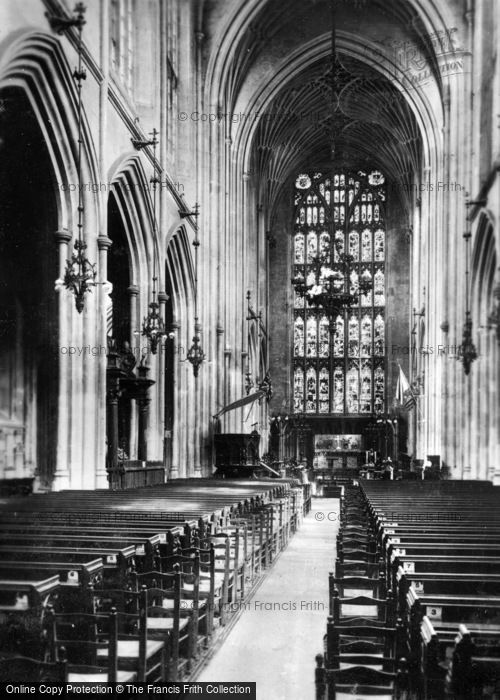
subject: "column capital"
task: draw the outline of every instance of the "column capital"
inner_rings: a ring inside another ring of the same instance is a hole
[[[159,291],[158,294],[158,302],[161,304],[165,304],[169,298],[165,291]]]
[[[112,240],[108,237],[104,235],[105,236],[98,236],[97,241],[98,246],[99,250],[104,250],[109,248],[112,244]]]
[[[138,296],[139,292],[139,287],[136,285],[130,285],[127,289],[127,294],[128,292],[129,296]]]
[[[65,230],[57,230],[54,234],[56,240],[59,244],[63,243],[67,243],[71,240],[72,236],[72,235],[69,231],[64,229]]]

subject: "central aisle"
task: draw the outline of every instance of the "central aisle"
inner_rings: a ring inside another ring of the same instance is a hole
[[[333,570],[338,522],[339,500],[317,498],[312,501],[312,511],[305,517],[301,526],[275,564],[268,572],[254,595],[242,606],[243,612],[221,647],[212,658],[196,680],[211,682],[257,682],[257,700],[314,700],[315,694],[314,678],[315,654],[322,653],[328,613],[328,573]]]

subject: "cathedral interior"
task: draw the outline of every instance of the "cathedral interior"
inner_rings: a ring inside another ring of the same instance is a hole
[[[500,498],[500,3],[496,0],[91,0],[4,0],[0,7],[0,491],[0,531],[0,681],[33,680],[113,682],[253,682],[259,699],[342,698],[352,680],[392,698],[500,697]],[[109,614],[106,589],[132,590],[128,609],[138,610],[139,667],[122,663],[123,610],[114,598],[105,647],[86,660],[83,637],[65,638],[61,618],[68,613]],[[150,583],[166,600],[152,604],[158,665],[141,655],[151,639],[141,629]],[[363,604],[394,637],[369,642]],[[273,672],[265,675],[266,655],[277,652]],[[357,639],[344,633],[353,619],[360,624]],[[103,570],[86,565],[92,548]],[[366,660],[377,644],[381,665]],[[42,630],[30,638],[28,616]],[[261,639],[261,656],[248,640]]]

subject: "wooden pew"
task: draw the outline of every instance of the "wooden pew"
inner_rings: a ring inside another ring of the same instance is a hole
[[[464,625],[460,625],[455,643],[452,659],[447,676],[445,685],[447,692],[455,697],[476,699],[474,698],[482,698],[486,696],[496,698],[500,692],[500,659],[499,655],[500,643],[500,634],[497,638],[493,656],[484,656],[479,653],[478,645],[479,637],[472,635],[470,630]]]
[[[444,654],[449,653],[454,628],[460,623],[473,626],[478,637],[499,634],[495,631],[500,620],[500,505],[499,491],[489,485],[466,483],[459,487],[440,486],[435,490],[421,486],[384,486],[384,492],[376,486],[362,483],[370,517],[386,559],[387,582],[398,587],[398,614],[404,614],[408,624],[407,650],[412,665],[414,690],[419,697],[443,697],[447,661]],[[456,679],[451,691],[465,698],[476,697]],[[483,656],[487,674],[499,665],[488,656]]]
[[[496,574],[456,573],[440,573],[434,572],[418,573],[405,573],[400,566],[397,573],[397,586],[398,614],[403,615],[406,611],[406,596],[411,585],[418,594],[445,594],[487,596],[494,596],[500,592],[500,572]]]
[[[454,652],[458,640],[456,631],[461,629],[464,634],[468,633],[474,641],[474,653],[481,657],[492,658],[500,649],[500,625],[482,625],[478,627],[461,625],[459,627],[439,622],[432,623],[425,615],[421,624],[420,634],[421,642],[418,658],[414,661],[419,673],[415,680],[414,685],[417,691],[427,698],[443,698],[446,693],[445,688],[446,680],[451,678],[451,665]],[[467,685],[463,686],[463,677],[470,675],[470,667],[461,671],[462,680],[458,683],[458,675],[453,683],[454,687],[459,687],[461,691],[467,693]],[[465,682],[470,683],[470,676]]]
[[[27,546],[3,545],[0,548],[0,556],[15,561],[48,562],[60,562],[64,563],[81,562],[99,558],[103,561],[103,579],[108,582],[117,581],[125,582],[135,568],[135,546],[123,547],[81,547],[73,549],[70,545],[66,547],[35,546],[31,547]]]
[[[33,533],[28,535],[11,533],[8,538],[10,546],[25,547],[41,545],[45,548],[73,548],[78,551],[98,550],[101,556],[104,551],[119,558],[124,551],[129,552],[130,547],[134,547],[134,559],[133,568],[140,570],[149,570],[153,568],[160,568],[161,562],[159,535],[144,537],[126,537],[106,535],[71,535],[66,532],[62,534],[50,534],[46,533],[38,534]],[[104,554],[105,560],[108,564],[108,554]]]
[[[24,571],[0,571],[0,620],[5,613],[16,611],[35,610],[39,611],[45,600],[59,588],[60,584],[59,574],[49,575],[47,571],[31,569]]]
[[[0,553],[8,557],[4,571],[15,568],[21,580],[31,564],[61,578],[53,600],[58,607],[54,614],[92,613],[89,595],[93,588],[92,600],[114,585],[125,586],[131,574],[151,568],[154,572],[159,562],[165,573],[172,565],[170,558],[193,549],[200,549],[200,576],[198,593],[186,586],[186,599],[199,626],[203,622],[202,636],[206,644],[211,636],[216,595],[215,575],[222,575],[221,613],[224,618],[229,603],[244,595],[246,581],[271,562],[277,552],[287,544],[290,534],[300,521],[307,502],[307,490],[290,481],[255,481],[214,484],[212,480],[182,480],[177,484],[120,492],[105,490],[35,494],[26,499],[1,499],[0,528],[5,544],[0,544]],[[217,559],[210,541],[222,543]]]
[[[59,591],[69,588],[81,588],[86,587],[90,584],[97,586],[102,583],[104,567],[102,557],[74,554],[70,556],[62,556],[59,560],[56,556],[46,558],[40,557],[33,557],[30,562],[23,559],[0,560],[0,578],[7,578],[14,577],[22,580],[24,575],[29,578],[30,571],[43,572],[48,576],[59,576]]]
[[[45,607],[58,590],[60,586],[59,576],[51,571],[33,569],[31,564],[31,569],[11,570],[0,569],[0,654],[21,654],[28,657],[41,658],[43,647],[41,640],[43,615]]]
[[[437,573],[477,573],[494,574],[498,572],[499,560],[497,557],[466,556],[424,555],[399,555],[394,557],[391,567],[388,568],[388,576],[389,586],[395,590],[397,589],[397,573],[400,566],[404,573],[413,574],[417,574],[429,572]]]

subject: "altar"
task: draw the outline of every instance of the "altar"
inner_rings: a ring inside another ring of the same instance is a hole
[[[339,434],[327,435],[314,435],[314,453],[313,466],[314,470],[323,471],[338,471],[343,470],[356,469],[364,463],[364,453],[362,449],[362,434]]]

